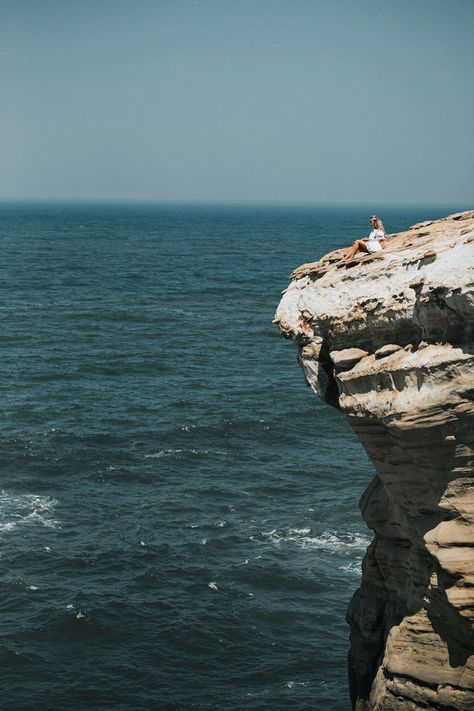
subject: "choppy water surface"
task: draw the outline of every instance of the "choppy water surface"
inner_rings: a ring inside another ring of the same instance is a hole
[[[321,404],[307,389],[295,361],[296,347],[280,337],[270,321],[291,269],[365,233],[372,208],[296,207],[213,207],[5,204],[0,207],[2,367],[0,531],[1,617],[0,662],[3,710],[226,711],[347,709],[345,608],[359,581],[361,557],[371,538],[356,509],[359,497],[372,475],[372,467],[339,413]],[[381,213],[388,231],[397,231],[417,221],[446,214],[447,209],[387,209]]]

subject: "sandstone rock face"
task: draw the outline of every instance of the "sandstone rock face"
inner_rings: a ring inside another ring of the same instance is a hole
[[[337,264],[343,252],[334,252],[295,271],[278,307],[275,320],[283,334],[299,344],[299,361],[308,385],[326,401],[342,410],[376,466],[377,475],[359,501],[363,517],[376,534],[364,557],[362,583],[352,599],[347,616],[350,627],[349,675],[353,707],[359,711],[427,710],[474,711],[474,211],[416,225],[403,233],[388,236],[386,249],[374,255],[361,256],[346,265]]]

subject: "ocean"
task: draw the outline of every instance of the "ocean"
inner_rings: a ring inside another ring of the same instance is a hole
[[[375,471],[341,414],[320,402],[307,388],[296,362],[296,346],[281,337],[271,320],[291,269],[369,232],[368,216],[376,210],[390,233],[422,220],[437,218],[461,208],[308,205],[256,206],[12,202],[0,204],[1,274],[1,317],[0,666],[3,711],[344,711],[350,708],[346,670],[348,643],[345,609],[360,580],[362,556],[372,537],[358,513],[358,500]]]

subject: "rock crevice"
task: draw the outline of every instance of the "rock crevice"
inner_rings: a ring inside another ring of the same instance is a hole
[[[275,320],[283,334],[298,343],[298,360],[308,385],[324,400],[342,410],[373,462],[378,473],[359,501],[363,517],[376,536],[365,554],[361,588],[355,593],[347,613],[350,630],[349,675],[353,707],[359,711],[391,711],[395,709],[441,709],[474,710],[474,309],[474,210],[415,225],[405,232],[388,236],[386,250],[376,255],[360,256],[346,266],[339,265],[340,250],[327,255],[319,261],[296,269],[279,305]]]

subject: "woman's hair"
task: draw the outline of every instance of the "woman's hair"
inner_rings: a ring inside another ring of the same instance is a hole
[[[378,229],[382,230],[385,234],[385,230],[382,222],[380,218],[376,215],[371,215],[370,220],[375,222],[375,229]]]

